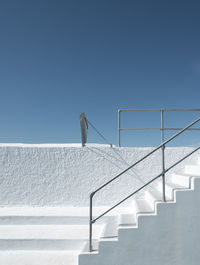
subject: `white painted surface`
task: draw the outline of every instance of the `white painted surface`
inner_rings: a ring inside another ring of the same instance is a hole
[[[65,251],[67,250],[61,251],[29,251],[25,250],[27,251],[0,251],[0,264],[3,265],[78,265],[78,256],[77,251]]]
[[[198,248],[200,229],[200,211],[199,207],[200,201],[200,178],[192,177],[191,174],[198,175],[198,168],[191,165],[186,167],[183,173],[169,175],[166,184],[168,197],[168,201],[164,204],[162,201],[160,180],[146,190],[144,194],[144,198],[138,198],[132,199],[129,206],[117,208],[107,216],[103,217],[101,221],[94,224],[93,229],[93,246],[96,251],[88,254],[88,224],[84,221],[90,210],[86,207],[30,207],[26,206],[16,207],[0,207],[0,264],[7,265],[35,265],[39,264],[48,265],[62,265],[66,264],[73,265],[137,265],[199,265],[200,253]],[[94,216],[103,212],[108,207],[94,207]],[[65,218],[66,223],[61,225],[60,219]],[[14,225],[13,220],[17,220]]]
[[[137,220],[137,225],[132,227],[128,226],[118,227],[118,237],[114,239],[105,240],[100,240],[98,251],[94,251],[92,254],[87,252],[83,253],[79,256],[79,265],[131,265],[189,265],[198,265],[200,258],[199,244],[200,224],[200,177],[190,177],[188,182],[188,176],[184,174],[174,175],[170,178],[170,182],[166,185],[172,188],[167,191],[171,201],[165,202],[154,200],[154,209],[152,209],[152,202],[147,195],[144,199],[136,199],[135,205]],[[187,174],[196,176],[200,174],[196,166],[196,173],[191,165],[191,172],[189,172],[189,167],[186,166]],[[157,183],[154,188],[160,190],[160,183]],[[182,175],[182,183],[180,177]]]
[[[81,240],[83,239],[87,240],[88,238],[88,225],[81,225],[83,224],[76,225],[70,224],[72,225],[28,225],[24,226],[16,225],[8,225],[0,226],[0,238],[3,239],[57,239]],[[94,228],[94,238],[98,238],[101,232],[102,226],[103,225],[95,225]]]
[[[152,150],[152,148],[119,148],[115,147],[111,148],[105,145],[91,144],[83,148],[78,144],[39,144],[35,145],[29,144],[0,144],[0,206],[24,206],[88,206],[88,202],[89,194],[98,187],[106,182],[143,156]],[[131,170],[104,190],[95,195],[95,205],[110,205],[116,202],[137,188],[157,174],[161,172],[161,162],[160,151],[157,151],[154,155]],[[183,148],[166,148],[166,166],[171,164],[178,159],[182,157],[193,149],[188,147]],[[194,156],[189,158],[187,162],[194,162]],[[181,169],[185,162],[181,165],[176,167],[176,171]]]

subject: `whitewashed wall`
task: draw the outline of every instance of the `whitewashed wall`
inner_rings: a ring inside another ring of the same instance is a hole
[[[83,148],[79,145],[54,144],[42,145],[8,144],[0,144],[0,206],[7,205],[13,206],[16,205],[55,206],[76,205],[88,205],[89,193],[107,181],[152,150],[152,148],[125,148],[111,147],[103,145],[94,145],[90,144]],[[137,166],[134,170],[131,170],[118,180],[95,196],[96,199],[95,204],[109,205],[116,202],[121,198],[127,195],[159,173],[161,172],[161,152],[157,151],[153,156]],[[184,147],[178,147],[176,148],[166,148],[166,164],[169,165],[189,152],[194,148]],[[173,171],[181,170],[185,163],[194,162],[196,158],[197,154],[192,156],[180,165],[176,167]]]

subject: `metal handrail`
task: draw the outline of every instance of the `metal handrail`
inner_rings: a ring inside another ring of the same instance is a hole
[[[119,148],[121,145],[121,131],[142,131],[146,130],[150,131],[161,131],[161,138],[164,139],[164,132],[166,131],[170,131],[174,130],[174,131],[178,130],[182,130],[184,128],[165,128],[164,125],[164,114],[165,112],[169,112],[190,111],[190,112],[199,111],[200,113],[200,109],[118,109],[118,144]],[[121,115],[119,115],[123,112],[147,112],[160,112],[161,114],[161,127],[159,128],[122,128],[121,125]],[[200,128],[193,128],[188,130],[196,130],[196,131],[200,130]]]
[[[159,128],[120,128],[120,130],[160,130],[158,131],[167,130],[180,130],[184,128],[163,128],[165,129]],[[190,129],[187,130],[195,131],[200,130],[200,128],[192,128]]]
[[[195,124],[200,121],[200,118],[198,118],[180,131],[161,144],[146,155],[133,164],[113,178],[101,186],[93,192],[90,195],[90,205],[89,216],[90,214],[89,223],[89,251],[92,252],[92,225],[99,219],[107,213],[109,212],[129,198],[151,183],[158,178],[162,176],[163,178],[163,201],[165,201],[165,173],[181,162],[189,156],[195,152],[200,149],[200,147],[198,147],[189,154],[184,157],[167,169],[164,168],[164,160],[163,163],[163,171],[157,176],[140,188],[119,202],[100,215],[93,219],[93,198],[96,193],[112,182],[116,179],[117,179],[122,175],[135,166],[144,160],[155,152],[161,148],[164,154],[165,145],[172,141],[175,138],[191,127]]]
[[[163,109],[121,109],[118,111],[200,111],[200,109],[170,109],[167,108]]]

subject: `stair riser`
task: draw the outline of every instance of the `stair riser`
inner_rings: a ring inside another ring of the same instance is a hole
[[[7,240],[8,239],[2,240],[1,238],[0,243],[0,250],[79,250],[81,249],[83,245],[85,240],[26,240],[28,239],[16,240],[15,239]]]
[[[109,219],[106,224],[105,224],[101,234],[100,236],[103,237],[110,237],[117,236],[117,234],[118,220],[117,216],[114,217]]]
[[[177,174],[172,174],[170,179],[172,183],[178,184],[187,187],[185,188],[189,188],[190,186],[190,177],[182,175],[177,175],[179,174],[175,175]]]
[[[153,212],[155,209],[155,203],[156,199],[155,198],[152,194],[152,193],[147,190],[145,193],[145,199],[151,207],[152,209]]]
[[[78,252],[56,251],[0,251],[0,264],[3,265],[78,265]]]
[[[145,205],[142,204],[142,206],[140,202],[138,205],[138,201],[134,200],[133,202],[133,206],[136,217],[141,214],[148,214],[153,212],[153,207],[151,207],[145,200]],[[142,201],[144,201],[143,199]]]
[[[186,165],[185,168],[185,174],[187,174],[191,176],[200,176],[200,166],[194,165]]]
[[[174,190],[170,187],[166,185],[165,186],[165,195],[171,200],[175,199],[174,198]],[[158,183],[157,189],[161,192],[163,192],[163,187],[162,183]]]
[[[134,225],[136,222],[136,216],[134,212],[133,212],[129,214],[122,214],[118,216],[118,226],[120,225],[124,226],[122,225]]]
[[[88,217],[79,217],[81,218],[73,217],[45,217],[19,216],[1,216],[0,219],[0,225],[27,225],[25,224],[32,225],[76,225],[84,225],[88,224]]]
[[[107,249],[108,245],[109,247],[110,248],[115,249],[118,241],[116,240],[112,240],[114,241],[105,241],[101,242],[100,240],[99,245],[99,253],[104,253],[104,250]]]

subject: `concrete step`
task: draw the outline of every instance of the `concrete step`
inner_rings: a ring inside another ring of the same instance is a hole
[[[80,208],[72,207],[0,207],[0,225],[8,224],[15,225],[22,225],[26,224],[31,225],[47,224],[45,225],[56,224],[64,225],[71,224],[75,225],[84,224],[88,224],[88,207],[78,207]]]
[[[177,183],[171,182],[166,182],[165,185],[165,191],[166,197],[170,198],[170,200],[174,200],[174,190],[182,190],[189,189]],[[163,188],[161,181],[160,183],[158,183],[157,187],[160,192],[162,192]]]
[[[78,265],[78,256],[79,252],[75,251],[0,251],[0,264],[3,265]]]
[[[185,168],[184,173],[189,175],[190,176],[195,176],[200,177],[200,165],[186,165]]]
[[[118,217],[117,215],[113,217],[108,219],[104,226],[103,230],[101,234],[101,238],[107,238],[116,237],[117,235],[118,218]]]
[[[82,217],[71,216],[65,217],[67,216],[0,216],[0,225],[28,225],[69,225],[74,224],[72,225],[88,224],[88,216],[80,216]],[[103,220],[104,219],[100,220],[103,221]]]
[[[155,189],[149,188],[149,189],[145,191],[145,199],[148,203],[154,212],[155,208],[155,202],[159,201],[163,201],[163,195],[162,191]],[[166,200],[169,201],[172,199],[168,196],[166,196]]]
[[[80,249],[80,253],[90,253],[89,248],[89,241],[85,241],[83,245],[82,246],[81,251]],[[103,238],[101,238],[97,241],[98,240],[93,240],[92,243],[92,247],[94,252],[98,252],[99,245],[99,241]]]
[[[186,188],[190,188],[190,184],[191,176],[187,175],[189,174],[182,173],[178,174],[172,173],[170,177],[170,182],[173,183],[178,184],[185,187]]]
[[[81,249],[84,242],[88,240],[89,234],[89,229],[88,225],[33,225],[5,225],[0,227],[0,249],[3,250],[65,250],[63,249],[72,250],[77,250]],[[104,225],[93,225],[93,239],[97,240],[102,232]]]
[[[117,237],[118,235],[118,228],[122,226],[131,226],[136,225],[136,220],[134,212],[132,208],[127,207],[127,212],[125,212],[109,218],[105,224],[101,238],[108,238]]]
[[[27,225],[25,224],[32,225],[51,225],[55,224],[64,225],[71,225],[69,224],[78,225],[83,224],[88,225],[89,211],[89,207],[0,207],[0,225]],[[119,207],[118,209],[114,209],[99,220],[98,219],[98,223],[106,223],[107,219],[121,212],[125,212],[127,211],[125,207]],[[104,212],[109,208],[107,207],[93,207],[93,218],[94,218]]]
[[[136,216],[139,214],[151,214],[153,213],[153,209],[146,200],[147,199],[136,199],[134,200],[133,201],[133,206],[135,210]]]
[[[127,226],[132,226],[136,225],[136,217],[134,213],[133,212],[131,213],[123,214],[119,215],[118,220],[118,226],[122,227]]]

